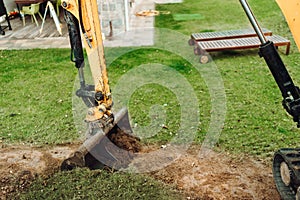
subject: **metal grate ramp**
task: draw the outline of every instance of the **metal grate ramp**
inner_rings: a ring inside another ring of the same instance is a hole
[[[228,39],[239,38],[248,37],[252,37],[256,36],[256,32],[252,29],[243,29],[239,30],[229,30],[217,32],[211,32],[195,33],[191,34],[191,40],[198,41],[217,40]],[[262,30],[265,35],[267,36],[271,36],[272,34],[273,33],[269,30],[264,28]]]
[[[244,49],[257,48],[261,45],[260,41],[258,37],[248,37],[246,38],[241,38],[222,40],[202,41],[196,42],[197,49],[198,47],[200,51],[205,51],[210,52],[214,51],[233,50]],[[290,54],[289,53],[290,47],[290,42],[289,40],[278,35],[274,35],[270,36],[266,36],[266,39],[273,42],[276,47],[281,46],[286,46],[286,55]]]

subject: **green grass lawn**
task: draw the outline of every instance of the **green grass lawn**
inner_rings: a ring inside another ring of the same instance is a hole
[[[102,199],[114,199],[118,200],[131,199],[160,199],[164,200],[171,199],[183,199],[183,195],[170,186],[166,186],[162,183],[155,180],[149,177],[138,175],[133,176],[133,175],[126,173],[112,173],[100,170],[91,171],[86,169],[77,169],[69,172],[58,173],[46,180],[42,179],[39,179],[33,184],[28,192],[17,197],[20,199],[24,200],[37,199],[89,199],[93,200]]]
[[[222,149],[229,150],[233,153],[244,153],[266,158],[271,158],[274,151],[279,148],[284,147],[296,147],[299,143],[299,131],[289,115],[288,116],[281,105],[281,94],[263,59],[257,55],[257,50],[252,50],[248,51],[241,51],[217,53],[212,53],[212,57],[222,76],[225,85],[227,104],[227,112],[225,125],[218,143]],[[163,11],[171,11],[172,14],[200,14],[206,18],[189,21],[174,21],[171,15],[162,15],[157,17],[156,24],[157,27],[169,28],[188,35],[195,32],[215,31],[248,28],[251,26],[239,2],[234,0],[222,1],[214,0],[205,2],[201,1],[186,0],[183,4],[158,5],[157,9]],[[299,54],[284,18],[280,10],[275,1],[267,1],[249,0],[248,2],[261,26],[270,30],[275,34],[281,35],[291,40],[292,46],[292,53],[288,56],[281,54],[281,56],[296,84],[300,78],[299,73],[297,69],[299,64]],[[284,53],[284,48],[280,51]]]
[[[71,102],[72,92],[76,71],[70,62],[68,50],[52,49],[44,50],[0,51],[1,61],[1,77],[0,124],[1,141],[12,143],[21,143],[19,142],[44,144],[51,143],[61,143],[75,139],[75,131],[72,116],[72,106]]]
[[[30,143],[42,145],[49,144],[59,144],[75,141],[79,135],[73,119],[72,99],[74,82],[76,78],[76,69],[69,60],[69,49],[51,49],[43,50],[35,49],[33,50],[7,51],[0,51],[0,80],[1,84],[0,97],[0,140],[4,143]],[[216,147],[220,150],[224,150],[236,155],[243,154],[269,160],[277,149],[284,147],[297,147],[300,140],[300,133],[291,117],[287,115],[281,105],[281,94],[263,59],[257,55],[257,50],[248,50],[215,53],[211,56],[221,76],[226,96],[226,116],[224,126]],[[186,0],[181,4],[156,5],[158,11],[171,11],[169,15],[164,14],[156,17],[155,27],[170,29],[185,35],[188,40],[190,34],[195,32],[216,31],[251,27],[238,1],[232,0],[215,0],[207,1]],[[188,80],[198,99],[201,121],[198,125],[194,142],[201,144],[209,128],[211,109],[211,97],[206,83],[192,63],[177,54],[163,49],[149,47],[139,49],[129,52],[114,60],[110,56],[125,49],[106,48],[106,52],[109,65],[108,72],[112,88],[117,84],[121,77],[137,66],[150,63],[158,63],[170,67]],[[175,137],[181,114],[180,101],[172,91],[158,84],[148,84],[134,91],[128,105],[131,116],[137,126],[148,126],[155,115],[148,115],[154,104],[164,108],[166,116],[164,123],[166,128],[160,129],[155,136],[145,138],[144,143],[163,144]],[[282,58],[296,85],[300,84],[299,60],[300,56],[282,14],[274,0],[270,1],[248,0],[260,24],[274,33],[288,38],[292,41],[291,54],[287,56],[281,53]],[[204,17],[192,20],[174,20],[173,14],[199,14]],[[123,180],[124,176],[116,174],[113,178]],[[187,39],[175,41],[187,45]],[[192,47],[189,52],[184,52],[193,55]],[[141,191],[147,196],[148,191]],[[32,192],[39,190],[34,187]],[[204,67],[199,70],[209,70]]]

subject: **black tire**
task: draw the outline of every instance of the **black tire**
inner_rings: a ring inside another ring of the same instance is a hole
[[[1,33],[0,31],[1,35],[5,35],[5,31],[1,31]]]

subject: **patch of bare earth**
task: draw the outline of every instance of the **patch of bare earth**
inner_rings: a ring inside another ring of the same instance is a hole
[[[46,148],[33,147],[24,145],[10,146],[6,146],[4,145],[0,147],[0,200],[13,199],[12,194],[18,191],[21,191],[28,187],[31,183],[37,176],[46,177],[58,171],[61,161],[71,154],[78,145],[70,145],[50,147]]]
[[[199,149],[200,148],[194,147],[185,154],[168,166],[158,171],[150,173],[152,176],[165,182],[171,184],[175,184],[178,189],[181,190],[187,194],[187,199],[216,200],[241,200],[239,199],[248,200],[258,199],[261,200],[281,200],[273,180],[272,171],[271,167],[253,159],[242,157],[244,158],[234,158],[228,154],[224,153],[218,153],[213,151],[209,151],[204,155],[198,155]]]
[[[236,159],[225,153],[218,153],[211,151],[205,156],[199,157],[197,147],[194,147],[186,153],[166,167],[162,169],[151,172],[151,176],[168,184],[172,184],[185,193],[188,199],[214,199],[218,200],[225,199],[266,199],[279,200],[280,198],[277,192],[273,181],[271,168],[260,162],[247,158]],[[69,156],[79,145],[70,144],[65,146],[45,147],[41,148],[28,146],[0,146],[0,200],[6,199],[16,191],[20,191],[29,186],[32,181],[38,176],[48,176],[58,171],[61,161]]]

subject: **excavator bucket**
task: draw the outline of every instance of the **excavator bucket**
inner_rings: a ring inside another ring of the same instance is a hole
[[[117,169],[123,168],[127,167],[134,157],[134,153],[138,152],[142,149],[139,143],[140,139],[133,135],[132,134],[132,130],[129,121],[128,112],[126,108],[122,108],[119,112],[115,114],[113,122],[104,127],[99,127],[97,123],[89,123],[89,133],[93,132],[93,135],[86,139],[82,145],[68,158],[62,162],[61,166],[61,170],[71,170],[78,167],[87,167],[91,169],[101,168],[106,167]]]
[[[293,35],[295,41],[298,47],[298,50],[300,50],[300,8],[300,0],[276,0],[276,1],[285,17],[291,31]]]

